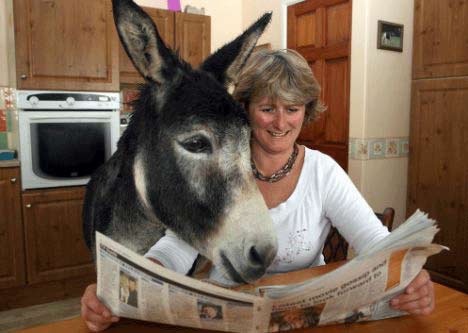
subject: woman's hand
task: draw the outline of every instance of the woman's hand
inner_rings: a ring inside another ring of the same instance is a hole
[[[406,288],[404,293],[393,298],[390,303],[394,309],[401,310],[414,314],[422,314],[426,315],[431,313],[434,309],[435,303],[434,287],[428,272],[426,270],[422,270]]]
[[[96,289],[96,284],[92,284],[87,287],[81,300],[81,315],[85,322],[89,330],[93,332],[98,332],[106,329],[113,323],[118,321],[120,317],[112,316],[110,310],[97,298]]]

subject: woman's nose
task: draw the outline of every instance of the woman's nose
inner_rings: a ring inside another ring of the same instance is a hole
[[[283,111],[282,110],[278,112],[277,112],[275,116],[274,123],[275,128],[281,131],[285,130],[287,124],[285,115]]]

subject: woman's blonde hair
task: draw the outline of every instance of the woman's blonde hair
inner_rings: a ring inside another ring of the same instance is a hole
[[[279,100],[286,103],[295,104],[305,104],[305,115],[304,122],[305,124],[315,119],[317,115],[325,109],[319,100],[320,92],[320,87],[311,70],[307,62],[298,52],[289,49],[287,50],[261,50],[253,53],[245,65],[234,88],[233,97],[247,108],[250,103],[257,102],[264,97],[268,97],[273,100]]]

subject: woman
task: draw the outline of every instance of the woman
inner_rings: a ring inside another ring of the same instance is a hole
[[[320,90],[306,60],[295,51],[272,51],[266,50],[253,54],[244,68],[233,94],[235,99],[243,104],[248,113],[252,130],[251,143],[252,168],[259,188],[267,205],[277,232],[279,248],[277,255],[267,273],[285,272],[324,264],[322,248],[332,223],[358,253],[388,235],[388,231],[382,225],[345,173],[333,159],[317,151],[298,145],[296,141],[304,124],[314,119],[323,108],[318,101]],[[170,231],[145,255],[167,267],[184,274],[188,272],[197,255],[196,251]],[[423,269],[406,289],[405,293],[391,300],[392,307],[415,314],[428,314],[434,309],[434,296],[433,285],[427,272]],[[97,298],[95,285],[90,285],[82,298],[82,315],[91,330],[103,330],[119,318],[113,316]],[[226,283],[223,275],[214,269],[210,275],[213,279]]]

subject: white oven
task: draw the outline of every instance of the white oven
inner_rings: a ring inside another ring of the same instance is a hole
[[[91,174],[115,152],[120,134],[119,104],[120,100],[118,93],[47,91],[17,91],[17,105],[19,113],[20,156],[22,183],[22,189],[29,189],[81,185],[88,183]]]

